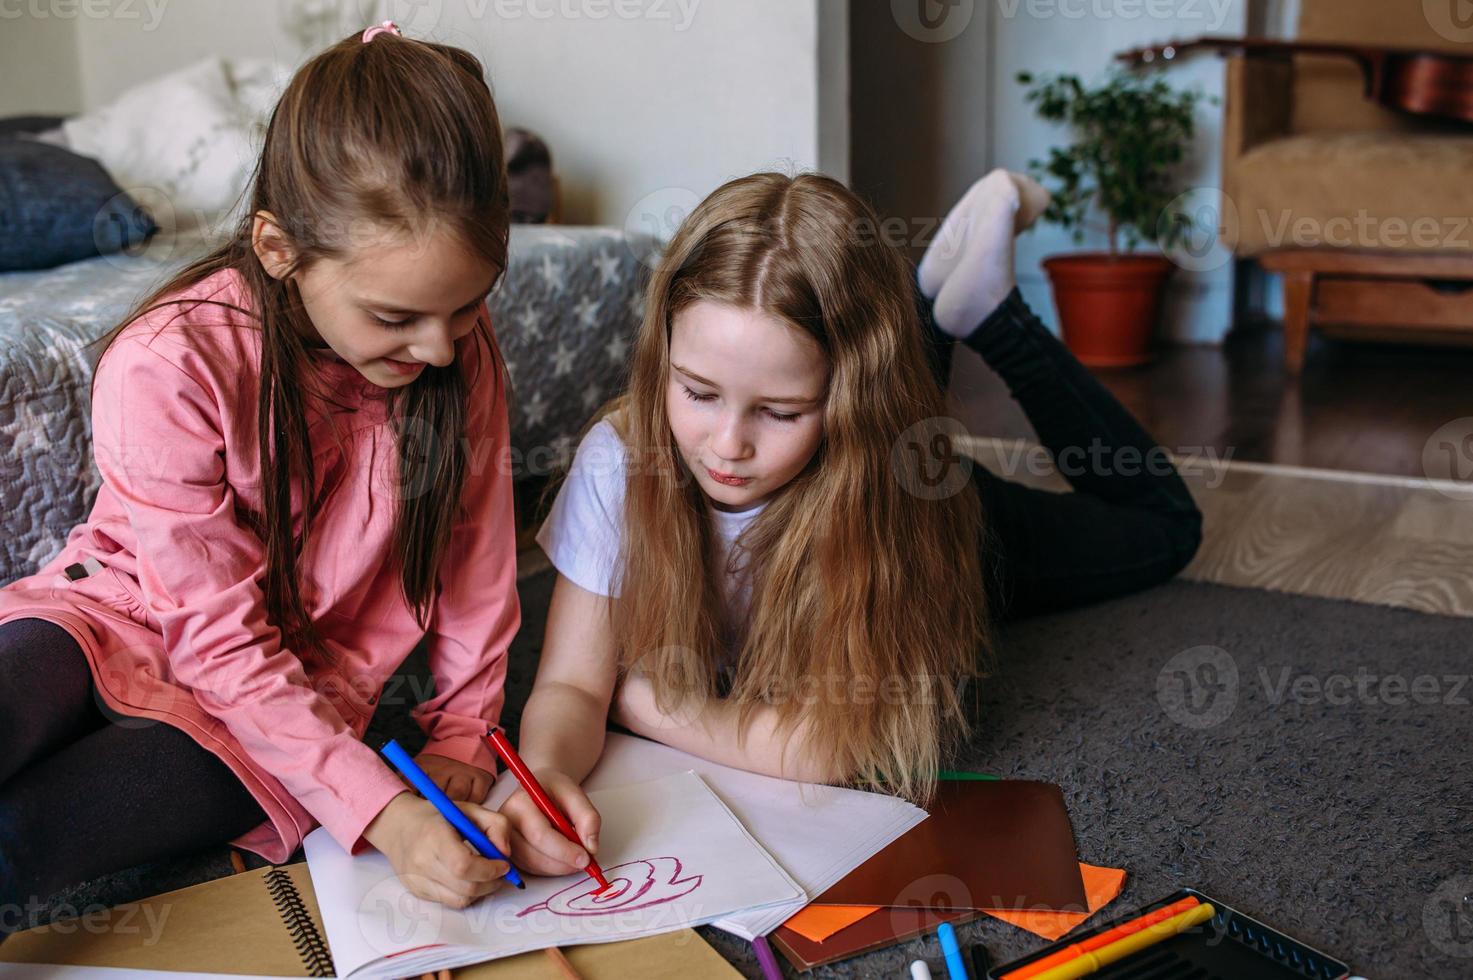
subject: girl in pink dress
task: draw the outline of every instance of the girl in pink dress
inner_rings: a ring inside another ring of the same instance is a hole
[[[501,712],[508,645],[519,625],[506,385],[485,299],[506,266],[509,208],[498,116],[479,61],[463,50],[409,39],[384,26],[343,40],[300,68],[273,112],[246,213],[229,242],[161,286],[104,339],[91,394],[95,457],[103,482],[90,516],[46,567],[0,590],[0,908],[14,913],[62,888],[103,873],[225,842],[283,863],[319,823],[348,851],[377,846],[412,892],[460,908],[497,888],[507,865],[473,855],[445,820],[361,740],[386,680],[425,634],[436,692],[414,712],[429,741],[417,761],[506,850],[506,820],[481,806],[496,767],[480,736]]]

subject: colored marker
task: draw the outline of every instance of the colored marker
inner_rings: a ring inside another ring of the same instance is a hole
[[[556,806],[518,754],[500,726],[493,726],[484,736],[493,749],[503,760],[537,807],[549,821],[570,841],[576,845],[583,847],[571,822]],[[592,854],[584,870],[599,884],[599,892],[608,889],[610,885]]]
[[[1092,950],[1098,949],[1197,906],[1201,902],[1194,896],[1189,896],[1174,903],[1118,925],[1103,932],[1080,941],[1018,969],[1008,972],[1001,980],[1028,980],[1056,966]]]
[[[582,976],[572,965],[559,948],[555,947],[545,947],[545,952],[555,967],[565,980],[583,980]]]
[[[1068,962],[1037,975],[1038,980],[1076,980],[1142,950],[1167,940],[1186,930],[1206,921],[1216,914],[1215,906],[1206,903],[1150,926],[1097,950],[1086,952]]]
[[[950,922],[944,922],[938,928],[938,936],[949,977],[953,980],[969,980],[968,973],[965,966],[954,928]]]
[[[976,980],[987,980],[991,969],[991,962],[990,955],[986,947],[981,943],[975,943],[970,949],[972,968]]]
[[[504,878],[518,889],[524,889],[525,885],[519,873],[509,860],[413,760],[397,742],[391,739],[382,747],[382,752],[395,767],[482,856],[492,860],[505,861],[509,867]]]
[[[759,935],[752,940],[753,947],[765,980],[782,980],[782,975],[775,956],[765,936]]]
[[[932,980],[932,974],[926,961],[917,959],[910,964],[910,972],[912,980]]]

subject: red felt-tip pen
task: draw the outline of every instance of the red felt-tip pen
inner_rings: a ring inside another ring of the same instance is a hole
[[[556,806],[511,744],[505,733],[498,725],[490,728],[484,737],[504,762],[544,816],[569,840],[580,847],[584,846],[571,822]],[[601,891],[611,887],[601,869],[590,853],[590,859],[584,870],[598,883]]]

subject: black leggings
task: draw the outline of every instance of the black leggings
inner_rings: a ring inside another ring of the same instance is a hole
[[[120,716],[101,704],[82,650],[66,629],[43,619],[17,619],[0,626],[0,939],[24,925],[32,911],[56,892],[107,873],[227,842],[265,821],[265,814],[231,769],[181,730],[161,722]]]
[[[963,342],[1001,376],[1074,492],[1054,493],[1011,482],[975,464],[970,479],[980,495],[988,531],[982,557],[992,615],[998,620],[1062,609],[1136,591],[1167,580],[1189,563],[1201,540],[1201,514],[1166,453],[1117,400],[1083,367],[1037,318],[1016,288]],[[942,388],[946,389],[956,340],[936,326],[930,305],[916,285],[915,292],[933,369]]]

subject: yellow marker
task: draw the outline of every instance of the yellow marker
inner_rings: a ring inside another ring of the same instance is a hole
[[[1066,963],[1037,975],[1031,980],[1076,980],[1141,950],[1172,937],[1209,919],[1216,913],[1212,904],[1203,904],[1094,951],[1084,953]]]

